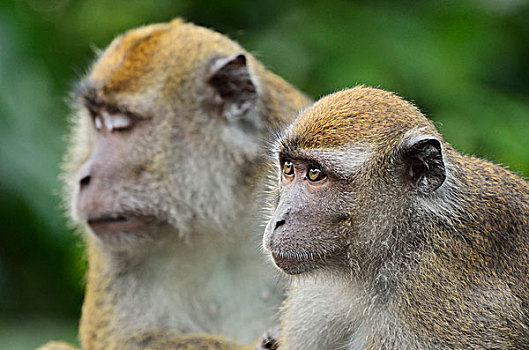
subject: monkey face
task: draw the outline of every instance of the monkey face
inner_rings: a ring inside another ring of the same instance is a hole
[[[342,266],[359,266],[374,259],[373,251],[379,253],[395,242],[394,227],[409,225],[411,209],[419,206],[433,208],[433,198],[443,198],[443,192],[438,190],[445,181],[446,175],[441,142],[432,124],[411,105],[401,101],[395,96],[381,90],[358,87],[328,96],[303,111],[278,142],[277,150],[281,171],[277,205],[273,215],[265,230],[264,246],[270,253],[277,266],[288,274],[297,274],[323,267],[339,271]]]
[[[264,246],[270,253],[275,263],[280,269],[289,274],[298,274],[306,272],[322,267],[328,267],[341,262],[346,250],[345,238],[351,227],[346,217],[337,210],[341,202],[333,200],[336,191],[340,192],[340,185],[335,175],[327,170],[320,164],[312,160],[282,157],[280,162],[281,174],[279,197],[276,209],[265,230],[263,241]]]
[[[259,91],[246,53],[234,42],[206,29],[183,23],[173,23],[165,25],[155,25],[128,32],[115,40],[98,60],[77,91],[75,116],[70,149],[65,162],[65,177],[76,221],[87,225],[92,233],[107,246],[118,249],[159,241],[164,235],[181,236],[194,229],[222,231],[236,220],[241,210],[251,205],[252,197],[248,193],[262,164],[261,147],[271,128],[260,109]]]
[[[141,192],[141,186],[145,186],[145,182],[154,180],[148,178],[149,158],[155,155],[146,147],[152,134],[159,132],[156,128],[158,121],[153,117],[118,108],[113,104],[100,100],[94,89],[87,89],[83,98],[83,105],[78,113],[88,138],[87,157],[81,164],[77,174],[78,186],[74,192],[73,206],[77,219],[86,224],[97,237],[111,245],[126,245],[133,241],[148,241],[158,236],[166,222]]]

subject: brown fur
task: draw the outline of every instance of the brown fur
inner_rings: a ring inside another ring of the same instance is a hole
[[[183,333],[213,333],[241,340],[254,339],[273,324],[274,307],[282,298],[281,287],[274,276],[266,274],[268,267],[259,261],[254,235],[258,232],[257,192],[264,177],[264,148],[268,138],[310,100],[282,79],[267,70],[239,45],[220,34],[178,19],[166,24],[156,24],[132,30],[116,38],[97,60],[77,92],[70,146],[63,165],[67,200],[76,224],[85,229],[88,257],[87,285],[80,327],[80,339],[83,349],[163,348],[202,349],[227,349],[239,346],[213,337],[179,337]],[[230,118],[222,112],[223,96],[216,96],[208,80],[216,60],[244,55],[244,63],[255,87],[244,93],[256,93],[248,113]],[[125,210],[155,217],[157,222],[145,233],[132,237],[122,233],[100,237],[93,233],[76,211],[99,214],[105,211]],[[98,133],[94,126],[94,112],[87,111],[87,106],[131,117],[135,124],[131,131]],[[98,186],[99,190],[79,201],[85,169],[91,172],[90,188]],[[109,137],[112,146],[97,154],[94,148]],[[263,312],[251,315],[254,322],[247,321],[249,311],[259,306]],[[244,118],[252,129],[248,130],[238,124]],[[271,288],[260,296],[263,287]],[[215,270],[225,265],[221,272]]]
[[[399,134],[416,127],[421,127],[433,133],[435,129],[429,121],[422,117],[420,111],[414,106],[395,99],[393,94],[384,90],[355,88],[355,89],[338,92],[333,96],[332,102],[327,100],[320,101],[299,117],[289,130],[287,141],[294,142],[299,139],[295,146],[302,149],[321,148],[335,148],[350,143],[365,142],[389,149],[394,144],[386,142],[395,142]],[[410,116],[410,118],[402,118],[403,115]],[[379,118],[383,114],[385,118]]]
[[[386,91],[360,86],[327,96],[305,110],[279,141],[278,150],[281,159],[293,159],[296,164],[320,164],[330,177],[318,186],[325,189],[320,196],[308,197],[306,206],[312,220],[304,216],[302,224],[296,219],[304,210],[284,204],[292,185],[280,186],[278,210],[289,210],[286,216],[277,210],[265,231],[265,242],[275,250],[317,251],[322,259],[314,269],[294,276],[288,298],[283,307],[281,349],[529,349],[529,183],[506,169],[487,161],[459,153],[443,140],[433,125],[415,106]],[[414,141],[424,138],[440,141],[446,178],[441,186],[431,193],[406,182],[410,175],[403,160]],[[372,150],[366,160],[356,168],[349,168],[342,156],[333,156],[333,152],[342,154],[355,153],[360,145]],[[333,247],[314,247],[313,243],[325,234],[333,236]],[[281,229],[283,233],[299,229],[298,238],[274,237],[274,231]],[[340,165],[352,175],[347,178],[335,173],[331,163]],[[323,225],[334,221],[333,228]]]

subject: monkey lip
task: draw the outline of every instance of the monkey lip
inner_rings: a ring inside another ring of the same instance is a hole
[[[89,217],[87,222],[91,229],[97,234],[111,232],[118,232],[137,231],[152,223],[156,220],[154,216],[146,216],[121,213],[123,214],[115,214],[103,215],[95,217]]]
[[[314,269],[318,267],[318,262],[323,260],[324,258],[322,255],[315,252],[274,251],[272,251],[271,255],[277,267],[278,267],[286,273],[292,275],[304,273]]]

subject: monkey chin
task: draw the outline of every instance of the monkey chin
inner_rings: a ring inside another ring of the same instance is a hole
[[[291,275],[296,275],[312,271],[322,266],[324,261],[324,257],[315,252],[309,252],[275,251],[270,252],[275,265],[285,273]]]

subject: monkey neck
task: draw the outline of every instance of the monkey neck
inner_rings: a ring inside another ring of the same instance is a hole
[[[143,250],[141,254],[136,255],[126,252],[109,251],[93,238],[88,238],[89,266],[87,288],[81,324],[82,344],[86,347],[104,337],[102,330],[106,330],[115,337],[126,337],[132,332],[156,329],[164,329],[179,332],[204,332],[224,335],[243,342],[249,342],[275,323],[275,307],[280,303],[282,292],[270,264],[266,264],[264,255],[259,257],[259,237],[252,235],[257,229],[242,219],[239,228],[229,232],[191,232],[188,242],[178,238],[176,232],[164,242]],[[232,285],[244,286],[244,289],[232,289]],[[245,309],[240,309],[240,305],[245,305]]]
[[[282,325],[284,333],[283,342],[288,349],[366,349],[382,335],[407,332],[396,316],[396,306],[401,298],[402,278],[406,271],[413,268],[414,260],[409,258],[407,249],[395,250],[388,249],[384,251],[372,252],[370,256],[362,255],[364,261],[352,263],[349,268],[333,270],[326,269],[313,272],[309,276],[293,279],[288,298],[284,305]],[[394,345],[399,348],[414,348],[403,343]],[[306,320],[310,312],[311,321]]]
[[[292,281],[287,300],[284,304],[282,315],[282,338],[286,349],[298,350],[305,349],[357,349],[364,348],[368,337],[376,331],[386,313],[385,309],[378,306],[372,309],[373,297],[364,287],[362,282],[353,278],[349,274],[331,273],[326,269],[325,271],[316,271],[309,276],[301,278],[295,277]]]

